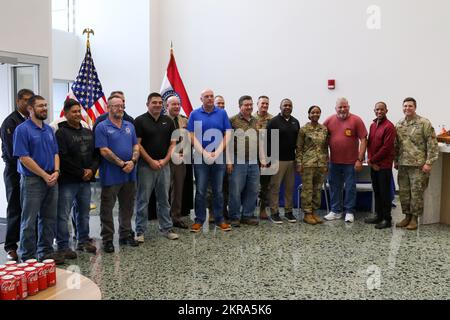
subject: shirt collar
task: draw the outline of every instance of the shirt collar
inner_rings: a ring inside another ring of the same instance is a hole
[[[205,111],[203,104],[201,107],[201,112],[208,114],[218,112],[219,109],[215,106],[214,105],[214,110],[213,108],[212,112],[209,113]]]

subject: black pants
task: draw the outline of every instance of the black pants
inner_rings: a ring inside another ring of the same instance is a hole
[[[13,250],[17,250],[18,246],[17,243],[20,239],[21,210],[20,195],[20,175],[17,171],[17,167],[16,164],[5,164],[5,169],[3,174],[4,178],[6,192],[7,206],[7,227],[6,238],[4,247],[5,251]]]
[[[392,221],[391,210],[392,203],[391,196],[391,189],[392,169],[381,169],[378,171],[371,169],[371,173],[372,185],[374,190],[375,196],[375,210],[379,220],[383,220]]]
[[[109,241],[113,241],[113,237],[115,232],[114,227],[113,209],[118,198],[119,205],[119,239],[125,239],[132,235],[132,226],[131,221],[133,213],[136,193],[135,181],[106,187],[102,187],[101,196],[100,212],[101,228],[101,235],[103,242]]]

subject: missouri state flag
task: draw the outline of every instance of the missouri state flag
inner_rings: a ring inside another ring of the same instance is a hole
[[[188,118],[192,110],[192,106],[185,88],[179,73],[174,56],[172,47],[170,53],[170,58],[166,73],[163,80],[160,92],[164,102],[169,96],[175,95],[179,97],[184,113]]]

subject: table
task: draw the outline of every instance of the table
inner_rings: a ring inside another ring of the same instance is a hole
[[[45,290],[33,296],[29,296],[26,300],[101,300],[102,295],[98,286],[90,279],[82,275],[64,269],[56,268],[56,273],[57,281],[56,285]]]

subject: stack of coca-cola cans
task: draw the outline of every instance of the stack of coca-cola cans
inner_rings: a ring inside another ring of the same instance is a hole
[[[21,300],[25,299],[29,296],[35,295],[39,292],[56,285],[56,268],[54,260],[51,259],[45,260],[40,263],[33,258],[22,263],[18,263],[14,261],[5,262],[5,265],[0,265],[0,300]]]

